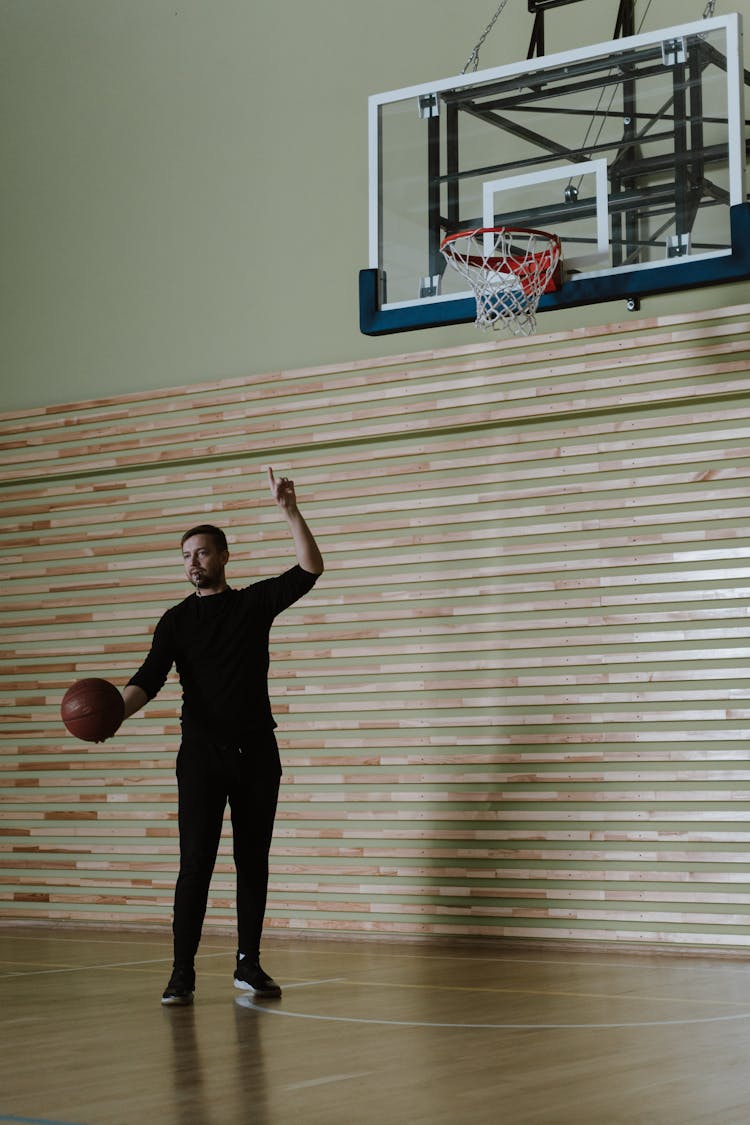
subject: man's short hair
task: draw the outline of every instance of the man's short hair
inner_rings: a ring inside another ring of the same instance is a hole
[[[221,529],[213,525],[208,524],[204,524],[192,528],[183,535],[181,541],[181,547],[190,538],[197,535],[201,535],[210,536],[214,541],[215,546],[221,551],[228,551],[228,546],[225,534]]]

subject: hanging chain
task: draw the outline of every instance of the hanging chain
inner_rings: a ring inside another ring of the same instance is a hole
[[[509,0],[501,0],[501,2],[477,43],[474,47],[461,73],[475,72],[478,68],[479,60],[479,52],[485,40],[492,30],[503,9]]]
[[[714,15],[716,3],[716,0],[708,0],[705,8],[703,14],[704,19],[712,18]]]

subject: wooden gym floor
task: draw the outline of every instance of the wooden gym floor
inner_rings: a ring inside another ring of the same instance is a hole
[[[158,1000],[170,970],[169,939],[163,934],[0,927],[0,1021],[3,1043],[0,1070],[0,1122],[52,1122],[59,1125],[383,1125],[746,1125],[750,1120],[750,962],[617,952],[454,945],[267,939],[262,963],[285,988],[281,1001],[255,1002],[232,987],[234,955],[231,939],[207,935],[200,950],[195,1006],[163,1009]]]

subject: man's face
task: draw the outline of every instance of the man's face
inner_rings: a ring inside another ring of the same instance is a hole
[[[228,551],[219,549],[212,536],[199,534],[191,537],[184,542],[182,550],[185,572],[189,581],[203,594],[219,592],[225,588],[225,566],[229,556]]]

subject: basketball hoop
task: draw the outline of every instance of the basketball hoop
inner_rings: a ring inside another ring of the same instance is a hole
[[[559,236],[528,228],[489,227],[449,234],[442,242],[440,249],[447,262],[468,282],[476,297],[477,314],[476,325],[484,329],[505,328],[517,335],[531,335],[536,329],[536,313],[541,294],[558,290],[561,282],[561,246]]]

